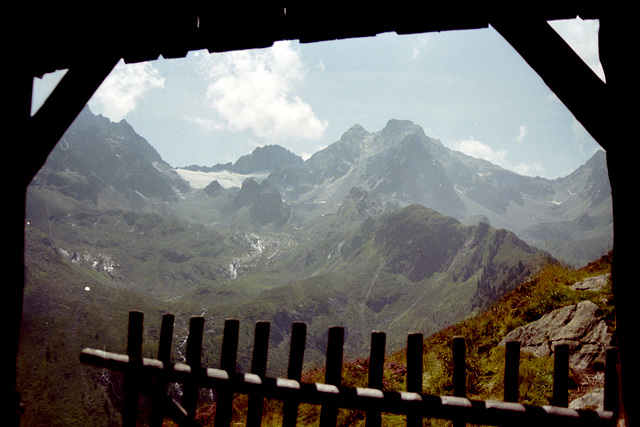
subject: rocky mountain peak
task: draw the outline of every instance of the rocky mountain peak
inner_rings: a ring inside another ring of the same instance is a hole
[[[36,180],[41,180],[57,188],[62,188],[69,195],[92,195],[88,198],[96,202],[102,193],[115,192],[118,197],[123,197],[131,203],[137,203],[140,198],[155,198],[170,200],[177,198],[177,193],[189,191],[189,185],[179,177],[161,157],[157,151],[125,121],[114,123],[107,118],[95,115],[86,106],[50,154],[45,164],[44,171]],[[74,177],[71,183],[70,176]]]
[[[404,120],[392,119],[387,122],[386,126],[382,129],[382,134],[387,137],[396,138],[410,131],[415,130],[416,126],[413,122],[409,120]]]
[[[288,217],[301,219],[295,226],[302,226],[305,220],[338,211],[340,205],[354,187],[370,193],[384,206],[402,207],[417,203],[467,223],[481,217],[494,226],[510,230],[531,244],[552,252],[562,258],[566,255],[577,265],[600,255],[610,247],[612,232],[611,196],[604,151],[598,152],[584,165],[566,177],[555,180],[523,176],[480,159],[476,159],[445,147],[442,143],[427,136],[421,127],[409,120],[390,119],[382,130],[371,132],[356,123],[336,141],[304,161],[286,148],[275,145],[263,146],[231,163],[205,167],[183,168],[210,175],[220,183],[201,193],[210,197],[208,203],[231,203],[235,195],[224,196],[231,181],[235,188],[245,177],[253,176],[260,182],[268,182],[273,187],[274,203],[284,199],[294,214]],[[157,151],[126,122],[113,123],[107,118],[95,115],[86,107],[50,155],[45,169],[36,179],[72,197],[98,201],[104,192],[115,191],[119,196],[152,209],[144,199],[155,198],[177,202],[193,191],[187,182],[161,158]],[[230,219],[214,217],[209,212],[209,221],[225,224]],[[188,208],[175,205],[175,209],[188,218]],[[225,208],[211,208],[216,216],[225,215]],[[188,198],[192,201],[198,196],[191,194]]]
[[[369,133],[363,126],[359,124],[355,124],[344,133],[339,141],[359,140],[367,136]]]
[[[265,171],[273,171],[279,169],[300,167],[303,162],[302,158],[296,155],[286,148],[276,145],[266,145],[255,149],[251,154],[243,156],[234,163],[232,170],[237,173],[246,174]]]
[[[254,222],[264,225],[271,224],[281,225],[289,219],[290,215],[290,208],[284,202],[279,191],[272,186],[267,180],[259,183],[250,177],[244,181],[240,190],[235,197],[233,204],[236,209],[247,209],[251,218]]]

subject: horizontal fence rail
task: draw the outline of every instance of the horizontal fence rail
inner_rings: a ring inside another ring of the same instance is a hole
[[[194,417],[197,405],[198,389],[217,389],[215,426],[231,424],[233,394],[249,395],[247,426],[260,426],[265,398],[283,401],[283,426],[296,425],[299,403],[321,405],[320,426],[336,426],[338,408],[365,411],[367,427],[381,425],[381,413],[406,415],[407,425],[422,425],[423,418],[451,419],[457,427],[468,423],[484,425],[509,426],[614,426],[616,422],[618,388],[617,373],[617,351],[613,348],[607,350],[604,410],[578,410],[567,408],[568,392],[568,349],[566,345],[556,350],[552,405],[534,406],[518,403],[518,375],[520,351],[518,342],[507,343],[505,363],[504,401],[483,401],[466,398],[465,340],[461,337],[454,338],[452,345],[454,367],[453,374],[454,396],[435,396],[422,393],[423,334],[409,334],[407,342],[407,368],[406,391],[382,391],[385,333],[372,332],[368,383],[366,388],[341,387],[344,330],[340,326],[329,329],[324,383],[306,383],[301,381],[306,331],[306,324],[297,322],[293,324],[287,378],[273,378],[266,376],[269,329],[269,322],[256,323],[251,373],[236,373],[239,322],[233,319],[225,321],[220,369],[202,367],[200,363],[204,319],[198,316],[191,319],[185,363],[170,362],[171,336],[173,332],[173,315],[164,315],[157,359],[142,358],[142,312],[130,312],[127,354],[119,354],[97,349],[84,349],[79,356],[82,363],[125,373],[125,394],[123,408],[123,426],[136,425],[139,395],[144,394],[152,402],[151,425],[160,426],[166,415],[182,426],[199,426]],[[178,383],[184,385],[181,403],[167,396],[167,383]]]

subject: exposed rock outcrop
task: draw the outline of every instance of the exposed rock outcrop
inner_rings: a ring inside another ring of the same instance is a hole
[[[590,277],[578,282],[571,286],[572,289],[582,291],[598,291],[607,284],[608,280],[610,276],[607,274],[598,276]]]
[[[558,309],[527,325],[513,330],[503,339],[502,344],[508,341],[519,341],[521,345],[521,350],[532,353],[539,357],[552,356],[554,346],[558,344],[568,344],[570,349],[570,363],[573,368],[581,370],[588,368],[593,362],[601,358],[610,342],[612,337],[605,322],[597,315],[598,307],[592,301],[583,301],[575,305],[568,306]]]

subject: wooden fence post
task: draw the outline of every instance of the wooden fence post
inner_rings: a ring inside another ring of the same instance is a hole
[[[383,386],[384,363],[386,340],[386,334],[383,332],[373,332],[371,335],[371,343],[369,363],[368,374],[368,388],[382,390]],[[381,427],[381,412],[371,410],[366,412],[366,418],[365,423],[366,427]]]
[[[239,338],[239,321],[236,319],[227,319],[225,322],[221,354],[220,369],[226,371],[229,377],[236,373],[237,363],[237,353]],[[218,389],[216,397],[216,409],[214,425],[219,426],[226,426],[230,425],[232,417],[233,399],[234,395],[233,390]]]
[[[407,346],[407,357],[406,388],[408,392],[422,393],[423,361],[423,335],[419,333],[416,333],[408,335]],[[422,414],[406,414],[407,426],[422,426]]]
[[[174,320],[174,315],[170,314],[165,314],[162,318],[161,328],[158,349],[158,359],[165,364],[165,368],[167,368],[171,358],[171,350],[173,334]],[[155,380],[154,391],[154,396],[152,400],[152,411],[150,425],[153,427],[161,427],[164,419],[164,408],[163,401],[167,392],[168,383],[166,379],[161,377]]]
[[[143,322],[144,314],[138,311],[130,311],[129,316],[127,346],[126,352],[129,359],[128,369],[125,374],[123,411],[122,414],[123,426],[135,426],[137,422],[140,386],[139,381],[139,370],[142,360]]]
[[[251,373],[257,375],[262,379],[266,378],[267,368],[268,349],[270,330],[270,322],[258,322],[255,327],[254,344],[251,367]],[[257,393],[249,396],[248,400],[247,419],[247,427],[260,427],[263,414],[264,402],[263,393]]]
[[[192,379],[201,374],[202,367],[201,366],[202,342],[204,327],[204,317],[192,317],[190,320],[189,334],[187,339],[186,358],[186,363],[191,367]],[[194,418],[197,407],[199,390],[195,382],[191,383],[188,382],[183,385],[182,405],[189,417]]]
[[[292,328],[287,378],[298,382],[301,380],[306,339],[307,327],[305,323],[299,322],[293,322]],[[288,400],[283,404],[283,427],[290,427],[296,425],[298,412],[299,402]]]
[[[505,361],[504,384],[504,401],[516,403],[519,401],[519,375],[520,353],[520,342],[516,341],[508,341],[505,346]]]
[[[558,344],[554,346],[554,367],[553,390],[552,405],[559,407],[568,407],[568,385],[569,363],[569,346],[566,344]]]
[[[424,416],[452,420],[454,426],[463,426],[467,423],[498,425],[565,425],[613,426],[616,421],[619,401],[617,362],[617,349],[610,347],[606,353],[604,410],[568,410],[569,345],[561,344],[554,346],[554,379],[551,406],[537,407],[466,400],[466,346],[464,337],[454,337],[452,347],[454,398],[422,396],[423,338],[421,334],[409,334],[407,344],[407,393],[385,391],[381,393],[386,335],[381,332],[372,332],[368,389],[342,389],[344,327],[329,328],[325,383],[301,384],[301,378],[307,325],[296,321],[292,328],[288,375],[290,381],[266,377],[269,330],[269,322],[259,322],[256,326],[251,370],[254,376],[238,374],[236,370],[239,333],[239,321],[232,319],[226,320],[222,345],[220,369],[206,369],[201,366],[202,342],[204,327],[204,317],[191,317],[185,363],[170,364],[174,317],[164,315],[158,348],[158,360],[142,359],[143,316],[141,312],[131,311],[129,317],[126,356],[95,349],[83,349],[80,362],[124,373],[125,389],[122,419],[124,426],[135,426],[138,420],[140,395],[146,396],[152,402],[151,425],[162,423],[165,413],[180,425],[199,426],[195,418],[200,386],[218,391],[215,425],[229,425],[232,418],[232,405],[235,392],[249,395],[248,425],[260,426],[265,397],[284,400],[283,425],[296,425],[298,403],[303,402],[321,406],[320,423],[322,427],[336,425],[340,408],[366,411],[366,427],[380,426],[382,411],[407,415],[407,424],[421,424]],[[518,342],[509,342],[505,348],[505,402],[517,403],[520,350]],[[182,407],[166,394],[168,381],[183,383]],[[422,399],[414,399],[414,393],[420,394]],[[265,380],[263,389],[258,378]]]
[[[331,327],[328,332],[328,341],[326,358],[325,377],[325,384],[337,386],[341,385],[343,355],[344,333],[344,327]],[[335,404],[322,404],[320,419],[320,427],[335,426],[337,422],[338,408]]]
[[[466,397],[466,345],[464,337],[457,336],[453,338],[452,346],[453,366],[453,380],[454,396],[459,397]],[[466,421],[457,419],[453,421],[453,425],[456,427],[466,426]]]
[[[459,397],[466,397],[466,345],[464,337],[453,337],[452,354],[453,352],[453,378],[454,396]]]
[[[611,411],[615,414],[618,414],[619,410],[619,380],[617,367],[618,361],[618,350],[614,347],[610,347],[606,349],[605,381],[604,388],[604,410]]]

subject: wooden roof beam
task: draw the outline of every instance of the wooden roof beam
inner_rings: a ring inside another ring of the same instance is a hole
[[[514,17],[492,19],[490,23],[537,73],[599,144],[606,150],[608,145],[606,136],[607,128],[607,110],[610,104],[606,85],[584,62],[551,26],[543,19],[532,19],[524,14],[519,19]]]

